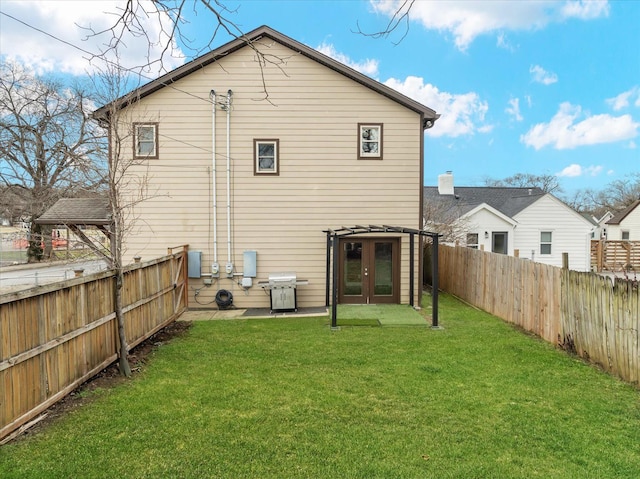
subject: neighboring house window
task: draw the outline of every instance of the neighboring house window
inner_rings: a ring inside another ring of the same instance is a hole
[[[478,249],[478,233],[468,233],[466,239],[466,246],[470,248],[477,249]]]
[[[382,144],[383,124],[364,124],[360,123],[358,126],[358,159],[382,159]]]
[[[630,238],[630,232],[628,230],[624,231],[625,230],[621,231],[621,239],[624,240],[629,240]]]
[[[134,156],[137,158],[141,158],[158,159],[158,124],[147,123],[139,124],[134,124]]]
[[[552,236],[552,232],[541,232],[540,241],[540,255],[551,255]]]
[[[255,163],[254,174],[267,175],[279,175],[279,140],[275,139],[266,139],[264,140],[254,140],[254,159]]]

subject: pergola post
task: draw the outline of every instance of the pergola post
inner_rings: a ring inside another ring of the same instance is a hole
[[[414,233],[410,233],[409,242],[410,255],[409,258],[410,267],[409,290],[409,303],[411,307],[414,307],[414,292],[415,284],[414,277],[415,273],[414,266]]]
[[[334,233],[333,238],[333,270],[332,293],[332,307],[331,328],[336,330],[337,326],[337,304],[338,280],[339,258],[339,238],[337,233]]]
[[[432,236],[432,256],[431,260],[432,264],[432,328],[439,328],[438,321],[438,291],[439,287],[438,248],[438,235],[436,234]]]
[[[329,308],[330,302],[330,279],[331,257],[331,232],[327,230],[326,247],[326,277],[325,300],[325,307]]]

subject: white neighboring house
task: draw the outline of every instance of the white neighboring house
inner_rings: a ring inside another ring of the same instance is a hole
[[[606,223],[614,217],[614,213],[608,211],[599,219],[593,218],[597,225],[597,226],[592,235],[592,239],[597,240],[607,240],[607,225]]]
[[[640,241],[640,198],[626,208],[615,215],[610,219],[606,223],[607,230],[606,239],[611,240],[621,240]]]
[[[552,195],[537,188],[499,187],[454,187],[452,174],[448,172],[438,178],[439,187],[424,187],[425,212],[432,213],[433,217],[424,217],[426,229],[441,231],[444,223],[453,219],[457,226],[457,232],[453,236],[460,243],[473,248],[479,248],[496,253],[512,255],[518,249],[520,257],[555,266],[562,267],[562,253],[568,253],[570,270],[590,271],[590,238],[597,225]]]

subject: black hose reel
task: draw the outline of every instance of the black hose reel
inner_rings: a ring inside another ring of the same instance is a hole
[[[233,305],[233,296],[231,292],[225,289],[221,289],[216,293],[215,300],[216,303],[221,310],[225,310],[229,308]]]

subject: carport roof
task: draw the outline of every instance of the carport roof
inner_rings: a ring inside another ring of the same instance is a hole
[[[72,225],[109,225],[111,222],[111,217],[108,200],[104,198],[64,198],[59,200],[36,220],[35,223],[53,225],[61,224]]]

